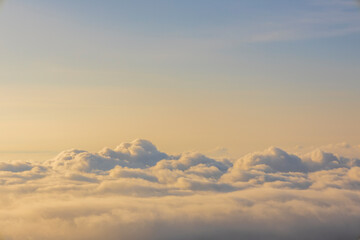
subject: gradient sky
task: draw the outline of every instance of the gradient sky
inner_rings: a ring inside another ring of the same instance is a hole
[[[342,142],[360,144],[360,44],[360,9],[354,0],[306,0],[300,1],[278,0],[221,0],[181,0],[84,1],[11,0],[2,2],[0,15],[0,158],[45,158],[64,149],[76,147],[93,151],[137,138],[149,139],[162,149],[173,153],[189,150],[209,152],[218,147],[226,147],[233,156],[275,145],[284,148],[319,145]]]

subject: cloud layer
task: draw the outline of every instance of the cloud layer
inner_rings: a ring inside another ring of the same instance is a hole
[[[199,153],[188,152],[173,156],[160,151],[150,142],[145,140],[136,140],[129,143],[124,143],[113,149],[106,148],[96,153],[73,149],[62,152],[54,158],[44,162],[0,162],[0,235],[5,239],[162,239],[356,239],[360,234],[360,159],[355,157],[350,158],[318,149],[307,154],[295,155],[273,147],[261,152],[250,153],[237,160],[218,158],[211,158]],[[358,152],[358,147],[345,146],[347,152]]]

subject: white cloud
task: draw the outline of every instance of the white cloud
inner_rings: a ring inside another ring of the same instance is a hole
[[[106,148],[97,153],[90,153],[86,151],[78,150],[74,149],[61,152],[57,157],[47,162],[50,165],[55,169],[60,170],[73,170],[89,172],[102,171],[107,171],[113,169],[116,165],[132,168],[144,168],[154,166],[159,161],[168,157],[165,153],[159,152],[155,146],[149,141],[139,139],[129,143],[123,143],[114,150]]]
[[[358,227],[360,223],[360,175],[359,158],[349,158],[319,150],[299,155],[295,155],[273,147],[261,152],[250,153],[237,160],[214,159],[198,153],[185,153],[175,156],[160,152],[150,141],[136,140],[129,143],[124,143],[113,150],[105,149],[97,153],[77,150],[64,151],[53,159],[43,162],[0,162],[0,235],[5,239],[111,239],[274,239],[356,239],[360,232]]]

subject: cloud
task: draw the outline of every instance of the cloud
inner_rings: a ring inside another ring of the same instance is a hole
[[[238,159],[212,158],[196,152],[190,152],[173,155],[161,152],[151,142],[144,140],[137,140],[127,143],[123,143],[114,149],[106,148],[96,153],[73,149],[62,152],[54,158],[44,162],[32,161],[0,162],[0,235],[5,239],[111,239],[293,239],[356,239],[360,233],[359,229],[360,219],[360,158],[356,157],[357,148],[349,145],[333,145],[334,149],[345,148],[347,153],[354,148],[352,158],[318,149],[307,153],[293,154],[274,147],[261,151],[248,154]]]
[[[18,172],[22,172],[31,170],[32,168],[31,164],[25,162],[25,163],[20,162],[10,163],[0,162],[0,171]]]
[[[168,157],[165,153],[159,152],[155,146],[149,141],[139,139],[129,143],[123,143],[114,149],[105,148],[97,153],[90,153],[86,151],[74,149],[61,152],[57,157],[47,162],[47,164],[58,170],[74,170],[87,172],[106,171],[113,169],[116,166],[120,166],[132,168],[146,168],[154,165],[159,161]]]
[[[284,14],[275,18],[269,19],[257,27],[257,33],[250,34],[248,41],[251,42],[267,42],[290,41],[324,38],[341,36],[359,33],[360,29],[358,23],[360,19],[360,15],[358,9],[359,0],[313,0],[301,2],[309,8],[306,10],[291,12],[291,14]]]
[[[146,180],[152,182],[158,182],[158,178],[149,174],[145,171],[141,169],[137,169],[125,168],[118,166],[115,167],[115,168],[110,171],[110,176],[114,177],[115,178],[137,178]]]

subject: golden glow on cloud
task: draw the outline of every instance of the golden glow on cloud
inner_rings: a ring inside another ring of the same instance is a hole
[[[294,155],[277,148],[271,147],[264,151],[250,153],[236,160],[221,158],[211,158],[196,152],[187,152],[175,156],[159,151],[151,142],[139,139],[134,141],[121,144],[113,149],[105,148],[95,153],[74,149],[64,151],[48,161],[22,161],[0,162],[0,227],[2,236],[6,239],[16,240],[25,239],[109,239],[221,239],[276,239],[290,239],[298,235],[307,239],[355,239],[359,233],[358,224],[360,220],[359,194],[360,184],[360,147],[344,144],[329,146],[335,153],[325,152],[319,149],[306,154]],[[339,151],[356,154],[358,158],[349,158],[335,154]]]

